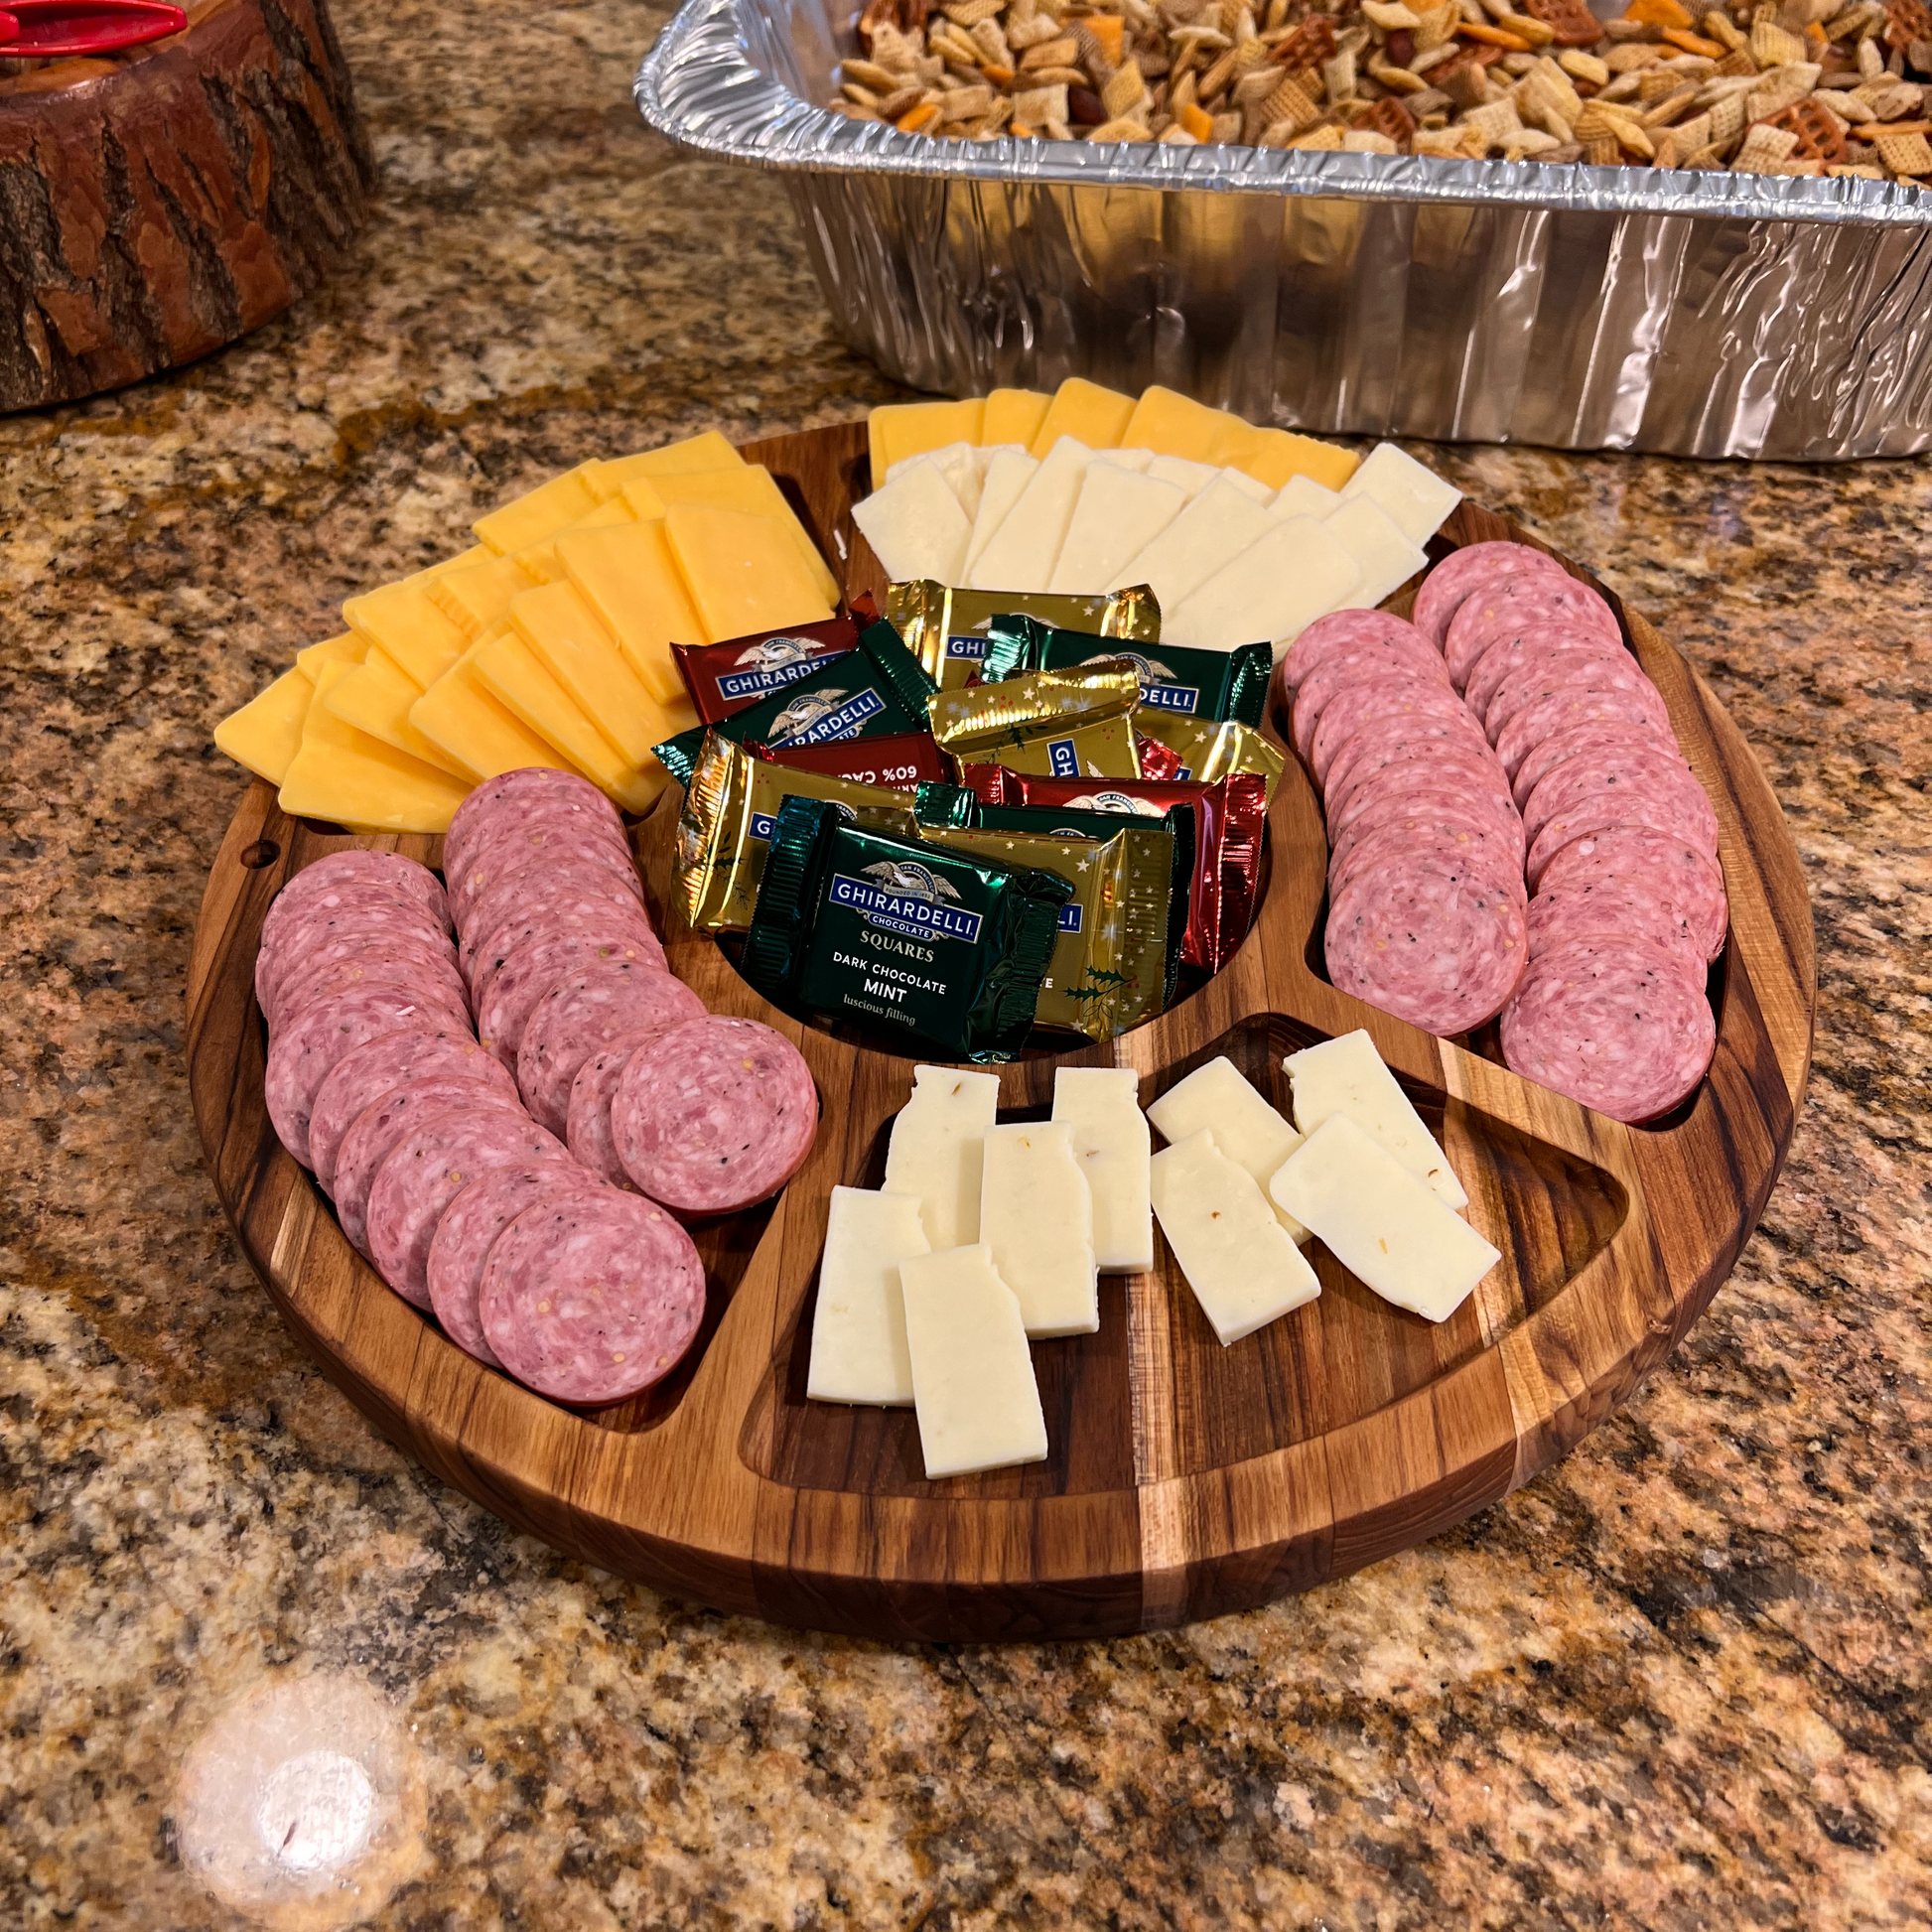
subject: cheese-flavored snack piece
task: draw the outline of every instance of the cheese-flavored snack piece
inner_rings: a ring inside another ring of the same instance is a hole
[[[285,813],[345,824],[355,830],[442,833],[470,787],[445,771],[398,751],[341,721],[327,705],[330,690],[356,667],[339,663],[325,666],[304,721],[302,739],[281,781],[280,802]]]
[[[1019,1303],[993,1265],[990,1247],[978,1244],[903,1259],[899,1268],[914,1395],[925,1474],[931,1479],[1045,1459],[1047,1434]]]
[[[1044,592],[1048,588],[1093,451],[1074,437],[1063,436],[1053,445],[966,576],[969,587],[988,591]]]
[[[1344,1113],[1336,1113],[1312,1133],[1273,1177],[1269,1191],[1279,1207],[1303,1220],[1345,1267],[1382,1298],[1438,1323],[1449,1318],[1501,1257],[1499,1251],[1467,1225],[1435,1191]]]
[[[1227,650],[1264,637],[1277,646],[1278,657],[1308,623],[1331,611],[1353,592],[1361,578],[1355,560],[1322,523],[1300,517],[1281,522],[1268,517],[1270,528],[1252,545],[1219,568],[1191,597],[1173,610],[1164,602],[1164,633],[1171,641]]]
[[[1425,544],[1462,499],[1460,491],[1389,441],[1379,444],[1340,489],[1344,498],[1366,495],[1376,502],[1410,541],[1419,546]]]
[[[932,457],[917,457],[897,467],[884,486],[853,506],[853,519],[892,580],[930,578],[949,584],[960,581],[972,525],[953,484]]]
[[[1264,1192],[1274,1173],[1301,1144],[1303,1138],[1224,1055],[1202,1064],[1147,1108],[1148,1117],[1172,1145],[1204,1131],[1211,1133],[1219,1150],[1251,1175]],[[1281,1223],[1298,1242],[1308,1240],[1308,1230],[1283,1212]]]
[[[664,520],[667,538],[708,639],[778,627],[786,623],[824,621],[832,616],[831,602],[795,548],[788,531],[772,517],[681,501],[668,506]]]
[[[1177,486],[1123,467],[1109,459],[1096,459],[1085,471],[1080,491],[1047,589],[1053,592],[1091,593],[1103,590],[1123,566],[1173,521],[1188,500],[1185,492]]]
[[[994,454],[983,479],[981,495],[962,568],[962,581],[969,581],[979,559],[1039,467],[1039,461],[1027,452],[1003,449]]]
[[[1104,1273],[1140,1273],[1152,1268],[1154,1261],[1150,1167],[1151,1140],[1147,1118],[1139,1106],[1139,1075],[1131,1068],[1061,1066],[1055,1070],[1052,1119],[1067,1126],[1074,1158],[1086,1178],[1092,1206],[1094,1254],[1097,1268]]]
[[[1180,606],[1186,598],[1276,526],[1268,510],[1219,476],[1190,500],[1173,521],[1114,574],[1110,588],[1142,583],[1149,585],[1164,615],[1163,636],[1170,634],[1166,616]],[[1262,633],[1257,627],[1242,641],[1251,641]]]
[[[1099,1318],[1091,1194],[1065,1122],[993,1124],[984,1135],[980,1234],[1000,1275],[1019,1300],[1028,1336],[1045,1337],[1097,1332]]]
[[[1361,494],[1346,497],[1320,521],[1320,526],[1354,558],[1361,580],[1337,608],[1375,609],[1413,576],[1428,568],[1427,554],[1402,531],[1372,497]]]
[[[887,1158],[885,1191],[916,1195],[927,1240],[935,1251],[967,1245],[978,1240],[982,1185],[984,1136],[996,1121],[1000,1087],[999,1075],[940,1066],[917,1065],[910,1097],[894,1121]]]
[[[587,463],[556,477],[478,519],[471,527],[492,553],[508,556],[539,542],[596,508],[602,497],[591,482],[594,465]]]
[[[1213,1135],[1204,1129],[1152,1157],[1151,1172],[1152,1206],[1183,1275],[1219,1340],[1226,1347],[1320,1295],[1319,1281],[1250,1173],[1217,1148]]]
[[[672,656],[672,645],[710,642],[678,568],[661,518],[591,531],[568,532],[557,539],[557,555],[567,577],[609,630],[631,669],[658,704],[674,704],[680,693],[680,678]]]
[[[1122,447],[1126,441],[1124,433],[1136,407],[1134,398],[1082,378],[1069,376],[1059,387],[1029,447],[1034,455],[1044,459],[1062,437],[1075,439],[1089,449]]]
[[[251,771],[279,787],[300,744],[304,719],[315,694],[315,683],[299,668],[290,669],[215,727],[213,735],[216,748]]]
[[[1425,1180],[1453,1209],[1466,1207],[1467,1196],[1441,1148],[1382,1058],[1366,1030],[1357,1030],[1287,1056],[1283,1064],[1291,1082],[1297,1127],[1303,1136],[1311,1135],[1336,1113],[1345,1113],[1399,1163]]]
[[[1286,518],[1294,516],[1308,516],[1321,522],[1341,504],[1341,494],[1305,476],[1297,476],[1289,480],[1275,496],[1271,505],[1277,515]]]
[[[907,1407],[914,1398],[899,1269],[902,1259],[930,1252],[916,1195],[834,1186],[815,1302],[807,1385],[807,1399],[854,1404]]]
[[[986,397],[980,440],[982,446],[995,447],[1007,445],[1030,446],[1037,434],[1053,398],[1049,393],[1014,388],[995,388]]]

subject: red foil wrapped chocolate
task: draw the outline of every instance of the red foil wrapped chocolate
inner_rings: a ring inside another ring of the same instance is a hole
[[[789,745],[774,747],[751,741],[745,750],[758,759],[875,786],[911,789],[923,782],[950,780],[949,761],[929,732],[910,732],[870,738],[832,741],[807,746]]]
[[[702,723],[715,724],[747,709],[816,669],[826,659],[855,649],[861,630],[877,621],[877,608],[868,594],[853,599],[849,612],[824,621],[788,626],[703,645],[674,643],[669,647]]]

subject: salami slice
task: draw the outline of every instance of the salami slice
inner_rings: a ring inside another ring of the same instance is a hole
[[[1353,735],[1374,725],[1387,736],[1396,736],[1407,723],[1434,719],[1453,723],[1469,717],[1461,699],[1446,684],[1427,683],[1414,678],[1389,676],[1339,692],[1323,710],[1310,746],[1309,762],[1318,785],[1323,783],[1337,752]]]
[[[1716,1032],[1712,1010],[1701,985],[1692,983],[1669,951],[1631,937],[1616,941],[1578,940],[1536,959],[1501,1016],[1500,1035],[1505,1061],[1516,1072],[1614,1119],[1637,1124],[1667,1112],[1695,1090],[1714,1058]]]
[[[1500,1010],[1521,977],[1526,960],[1525,907],[1521,890],[1502,891],[1454,849],[1423,843],[1374,873],[1360,874],[1331,902],[1324,938],[1328,977],[1336,987],[1442,1037],[1460,1034],[1484,1023]]]
[[[395,853],[354,848],[332,853],[303,868],[285,884],[275,903],[298,907],[314,895],[355,884],[381,884],[408,900],[419,903],[446,932],[452,923],[444,890],[434,873],[418,862]]]
[[[1457,608],[1445,636],[1445,656],[1452,684],[1462,690],[1475,663],[1495,641],[1533,622],[1564,622],[1590,629],[1608,640],[1621,642],[1621,632],[1607,604],[1595,591],[1566,575],[1560,582],[1541,572],[1520,572],[1484,584]]]
[[[358,986],[388,986],[417,993],[425,1002],[447,1008],[457,1026],[470,1025],[469,995],[456,968],[454,950],[445,943],[438,952],[405,939],[369,939],[354,947],[341,940],[324,949],[325,955],[291,969],[277,987],[274,1010],[267,1015],[272,1034],[319,1000]]]
[[[1415,603],[1413,621],[1415,627],[1438,652],[1443,650],[1450,621],[1465,600],[1499,580],[1519,574],[1541,574],[1568,578],[1561,565],[1547,554],[1530,546],[1505,541],[1492,541],[1463,546],[1435,566],[1424,581]]]
[[[1556,854],[1578,838],[1626,826],[1643,826],[1673,835],[1715,863],[1718,856],[1716,815],[1705,792],[1692,775],[1685,771],[1674,776],[1659,775],[1642,782],[1582,791],[1575,801],[1554,813],[1540,828],[1526,855],[1525,869],[1533,892]]]
[[[1511,721],[1524,710],[1563,691],[1625,692],[1642,702],[1660,727],[1668,729],[1668,711],[1654,685],[1634,658],[1625,653],[1613,656],[1603,648],[1587,644],[1567,647],[1517,671],[1494,691],[1482,716],[1485,729],[1494,744]]]
[[[1336,650],[1385,642],[1416,642],[1418,635],[1415,626],[1393,614],[1374,610],[1354,610],[1331,613],[1315,620],[1301,631],[1283,659],[1281,672],[1286,690],[1299,695],[1300,688],[1315,667]]]
[[[434,1234],[449,1203],[471,1180],[493,1169],[569,1159],[562,1143],[524,1115],[507,1109],[471,1106],[424,1118],[396,1144],[377,1170],[365,1211],[369,1257],[389,1286],[418,1308],[428,1310],[427,1261]]]
[[[434,949],[448,946],[448,935],[420,906],[400,898],[383,885],[352,885],[317,896],[278,922],[271,937],[265,936],[258,951],[254,975],[257,999],[265,1014],[274,1011],[282,980],[326,946],[342,940],[362,940],[394,936],[414,939]],[[270,908],[271,916],[279,910],[280,900]]]
[[[487,1253],[479,1292],[479,1314],[487,1341],[508,1373],[539,1394],[572,1406],[603,1407],[641,1392],[669,1373],[697,1337],[706,1305],[703,1265],[689,1236],[665,1209],[636,1195],[601,1190],[527,1209],[501,1231]]]
[[[317,1092],[310,1124],[310,1151],[317,1179],[332,1191],[338,1154],[345,1132],[362,1110],[409,1081],[435,1076],[466,1077],[520,1103],[512,1077],[467,1030],[436,1033],[402,1033],[378,1035],[343,1056]]]
[[[612,1104],[621,1071],[636,1050],[655,1035],[640,1035],[621,1038],[585,1061],[573,1079],[568,1108],[565,1139],[573,1157],[586,1169],[612,1184],[628,1189],[632,1184],[617,1155],[611,1117]]]
[[[459,890],[453,902],[460,933],[467,937],[482,930],[478,912],[528,900],[536,887],[551,890],[566,881],[595,894],[625,897],[642,906],[642,889],[633,867],[611,856],[595,856],[581,846],[536,859],[517,852],[520,863],[509,868],[492,868],[484,863],[487,854],[473,864],[465,876],[470,890]]]
[[[519,876],[503,883],[469,911],[459,947],[459,963],[474,987],[483,962],[506,940],[512,927],[575,916],[599,917],[607,921],[618,917],[645,932],[651,931],[648,915],[640,899],[612,875],[588,878],[580,868],[567,867],[547,876],[526,880]]]
[[[666,1030],[705,1011],[697,995],[676,978],[639,963],[615,960],[570,973],[553,985],[533,1007],[519,1042],[516,1071],[519,1088],[534,1118],[557,1134],[566,1131],[571,1084],[585,1060],[623,1036]]]
[[[1553,896],[1614,881],[1634,881],[1661,895],[1667,904],[1683,915],[1706,961],[1715,960],[1723,950],[1727,928],[1727,902],[1720,868],[1680,839],[1645,827],[1623,827],[1579,838],[1561,850],[1544,868],[1538,892]]]
[[[1340,834],[1331,849],[1328,876],[1330,894],[1340,894],[1358,873],[1385,865],[1419,843],[1450,845],[1466,853],[1471,869],[1490,879],[1501,892],[1512,891],[1522,872],[1519,842],[1492,819],[1455,808],[1415,806],[1406,812]]]
[[[1715,810],[1688,763],[1677,752],[1647,735],[1637,740],[1614,740],[1602,751],[1580,754],[1548,773],[1546,780],[1526,797],[1523,808],[1526,836],[1532,840],[1548,821],[1583,799],[1605,791],[1626,796],[1649,787],[1676,791],[1688,787],[1709,817],[1709,840],[1686,839],[1715,859],[1717,854]]]
[[[1458,720],[1449,718],[1429,720],[1399,730],[1369,729],[1357,732],[1330,759],[1322,791],[1326,807],[1334,810],[1360,782],[1388,767],[1422,760],[1449,762],[1492,781],[1505,798],[1509,787],[1494,754],[1472,717]]]
[[[1462,693],[1471,711],[1488,726],[1489,705],[1500,689],[1515,676],[1549,665],[1562,653],[1587,653],[1612,662],[1635,663],[1623,646],[1593,632],[1565,625],[1536,624],[1508,633],[1488,648],[1474,664]]]
[[[635,1051],[621,1073],[612,1104],[612,1130],[619,1161],[641,1191],[686,1215],[728,1213],[767,1197],[788,1181],[809,1154],[818,1126],[817,1094],[808,1066],[792,1042],[759,1022],[711,1014],[678,1027]]]
[[[623,841],[599,829],[574,825],[560,828],[539,822],[510,824],[483,833],[467,848],[463,872],[450,878],[451,903],[460,929],[465,923],[469,909],[502,880],[539,871],[551,872],[566,867],[595,869],[608,873],[628,891],[638,890],[634,860]]]
[[[1629,879],[1606,879],[1572,890],[1541,892],[1530,901],[1527,917],[1528,944],[1531,960],[1580,938],[1615,943],[1631,937],[1672,953],[1701,989],[1705,983],[1708,962],[1687,917],[1650,884]]]
[[[538,804],[570,803],[582,810],[588,822],[607,822],[615,809],[599,789],[575,772],[544,766],[520,767],[487,779],[473,788],[458,807],[444,836],[442,855],[446,876],[461,869],[467,844],[483,829],[499,824]]]
[[[507,1223],[527,1209],[551,1204],[600,1187],[596,1178],[575,1163],[551,1161],[529,1167],[496,1169],[468,1183],[453,1199],[440,1220],[430,1246],[426,1272],[431,1308],[448,1337],[486,1366],[501,1367],[483,1330],[478,1304],[483,1272],[489,1250]]]
[[[1648,726],[1664,743],[1675,744],[1661,697],[1646,679],[1646,688],[1579,683],[1564,688],[1523,707],[1504,724],[1495,742],[1497,757],[1512,779],[1529,752],[1542,740],[1575,724],[1634,724]]]
[[[1591,721],[1564,728],[1528,752],[1514,775],[1511,788],[1519,806],[1526,804],[1540,780],[1559,765],[1581,755],[1609,756],[1632,750],[1667,753],[1682,759],[1674,735],[1663,737],[1650,724]]]
[[[566,974],[609,962],[628,962],[660,973],[665,971],[663,950],[652,936],[615,931],[608,927],[576,927],[536,938],[497,961],[487,975],[479,977],[477,1006],[479,1034],[491,1052],[513,1069],[528,1017],[541,998]]]
[[[1417,636],[1382,639],[1357,645],[1338,645],[1313,667],[1296,692],[1290,737],[1305,758],[1321,714],[1330,701],[1344,691],[1388,675],[1405,675],[1449,691],[1447,671],[1440,656]]]
[[[310,1165],[309,1126],[316,1095],[336,1064],[352,1049],[385,1034],[412,1032],[438,1034],[451,1032],[450,1016],[412,996],[387,988],[362,988],[331,997],[312,1006],[270,1040],[264,1079],[264,1095],[270,1119],[283,1146],[304,1166]]]
[[[440,964],[455,970],[456,955],[446,935],[424,924],[380,922],[372,929],[355,921],[345,927],[330,927],[320,939],[274,952],[258,952],[254,976],[257,1002],[272,1028],[279,1025],[288,1008],[287,993],[296,981],[306,978],[335,963],[370,953],[393,953],[398,957],[411,957],[432,973]]]
[[[458,1111],[506,1111],[520,1119],[528,1119],[519,1097],[463,1075],[422,1076],[397,1086],[362,1110],[345,1133],[338,1151],[331,1192],[344,1233],[360,1252],[369,1253],[366,1222],[369,1194],[382,1163],[404,1136],[422,1122],[441,1114]]]
[[[1378,826],[1418,812],[1444,813],[1477,824],[1496,834],[1501,843],[1513,852],[1519,870],[1525,847],[1525,830],[1519,817],[1498,795],[1500,772],[1488,783],[1467,779],[1457,769],[1437,767],[1399,782],[1378,783],[1372,778],[1353,788],[1329,819],[1331,851],[1338,852],[1345,838],[1358,838]]]

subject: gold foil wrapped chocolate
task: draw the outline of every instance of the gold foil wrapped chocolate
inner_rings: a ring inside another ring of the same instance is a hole
[[[1135,732],[1168,748],[1178,761],[1177,769],[1158,774],[1174,780],[1210,783],[1237,771],[1262,775],[1269,800],[1287,762],[1284,752],[1257,730],[1236,722],[1214,723],[1142,704],[1134,713],[1132,722]]]
[[[934,739],[960,763],[997,762],[1015,770],[1049,776],[1135,778],[1142,774],[1135,744],[1135,715],[1141,699],[1140,675],[1128,661],[1111,659],[1074,669],[1026,673],[993,683],[940,691],[926,701]]]
[[[1088,595],[971,590],[949,587],[932,580],[914,580],[890,586],[885,614],[921,665],[943,690],[957,689],[979,675],[987,648],[989,622],[999,615],[1034,617],[1050,625],[1133,641],[1159,642],[1161,610],[1150,586],[1135,586],[1102,595]]]

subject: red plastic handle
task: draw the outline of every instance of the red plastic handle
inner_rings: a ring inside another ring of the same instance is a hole
[[[10,0],[0,19],[0,59],[53,58],[102,54],[141,45],[184,31],[188,22],[183,9],[164,0]]]

